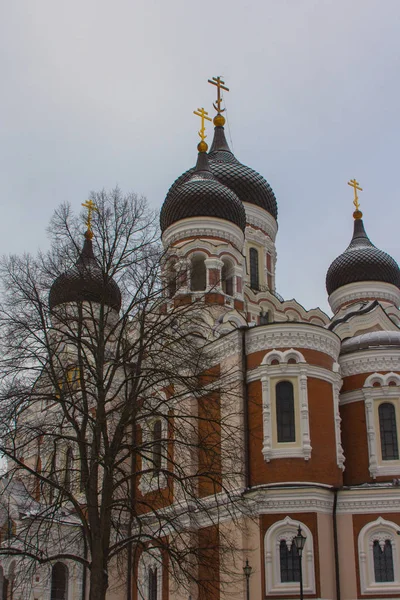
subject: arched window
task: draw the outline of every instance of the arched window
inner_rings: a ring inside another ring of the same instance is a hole
[[[294,399],[293,384],[288,381],[282,381],[276,384],[276,408],[277,430],[277,439],[278,443],[283,442],[295,442],[295,422]]]
[[[291,542],[290,549],[286,540],[282,539],[280,542],[280,564],[281,582],[300,582],[300,561],[297,548],[295,544]]]
[[[315,594],[314,552],[312,531],[304,524],[287,516],[284,520],[277,521],[271,525],[265,533],[264,542],[265,586],[268,596],[281,597],[298,597],[300,576],[300,562],[297,550],[293,540],[297,533],[299,525],[306,540],[302,556],[303,594]]]
[[[259,290],[259,261],[258,250],[254,248],[250,248],[249,254],[250,260],[250,285],[251,289],[255,290]]]
[[[204,256],[197,254],[192,257],[191,262],[191,291],[202,291],[206,289],[206,269]]]
[[[154,422],[152,429],[152,459],[155,473],[159,473],[161,469],[162,459],[162,424],[160,419]]]
[[[234,274],[233,271],[233,267],[230,261],[226,259],[223,259],[223,264],[221,274],[221,280],[223,292],[228,295],[233,296],[233,278]]]
[[[390,540],[385,540],[383,543],[378,540],[374,540],[373,545],[373,556],[374,568],[375,582],[394,582],[394,571],[392,547]]]
[[[137,596],[138,600],[162,600],[162,556],[160,550],[156,548],[149,548],[148,551],[143,552],[139,560],[138,570],[137,585],[138,591]]]
[[[157,569],[158,568],[154,567],[153,568],[149,568],[148,573],[148,589],[149,591],[148,600],[157,600]]]
[[[62,562],[58,562],[54,564],[52,569],[51,584],[51,600],[67,600],[68,582],[68,569]]]
[[[172,298],[175,294],[177,290],[177,275],[175,267],[176,262],[172,261],[171,261],[168,266],[167,275],[167,294],[169,298]]]
[[[379,419],[382,460],[395,460],[399,459],[396,421],[395,408],[393,404],[388,402],[380,403],[378,411]]]
[[[73,465],[73,457],[72,448],[68,447],[66,454],[65,465],[64,483],[64,487],[67,492],[71,492],[71,476]]]

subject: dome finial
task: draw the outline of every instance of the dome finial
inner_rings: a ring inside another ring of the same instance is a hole
[[[201,118],[201,127],[198,133],[201,139],[197,147],[198,151],[202,153],[208,151],[208,146],[205,140],[206,136],[205,131],[205,120],[212,122],[212,119],[208,117],[208,112],[203,108],[199,108],[192,113]]]
[[[98,211],[97,207],[96,207],[94,202],[90,199],[91,200],[86,200],[86,202],[81,205],[88,210],[86,221],[87,230],[85,233],[85,238],[89,240],[93,239],[93,232],[91,227],[92,219],[92,215],[93,211]]]
[[[358,200],[357,190],[359,191],[363,191],[363,189],[359,186],[359,182],[356,181],[356,179],[353,179],[348,182],[348,185],[354,188],[354,198],[353,203],[355,207],[356,210],[353,212],[353,216],[355,220],[362,219],[363,214],[360,210],[359,199]]]
[[[225,83],[220,76],[207,80],[209,83],[217,87],[217,98],[216,103],[213,103],[213,106],[217,112],[217,114],[214,118],[214,124],[217,128],[219,126],[223,127],[225,123],[225,119],[222,114],[226,109],[221,107],[222,98],[221,95],[221,90],[229,91],[229,88],[225,87]]]

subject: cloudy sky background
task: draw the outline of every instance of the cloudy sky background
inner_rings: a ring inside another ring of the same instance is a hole
[[[276,193],[279,209],[277,287],[285,299],[294,297],[308,309],[318,305],[328,311],[324,280],[329,263],[348,245],[352,232],[352,191],[345,183],[355,176],[365,189],[360,198],[368,233],[374,243],[400,261],[399,228],[400,83],[400,0],[201,0],[68,0],[1,0],[0,5],[0,62],[2,90],[0,96],[0,253],[34,251],[47,245],[46,228],[55,206],[67,200],[78,210],[90,191],[116,186],[147,196],[152,207],[159,208],[172,181],[195,162],[198,122],[191,112],[200,105],[211,110],[215,90],[206,82],[210,76],[223,75],[231,93],[225,95],[230,137],[236,157],[264,175]]]

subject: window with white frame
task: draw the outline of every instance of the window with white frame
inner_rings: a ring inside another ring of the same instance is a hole
[[[291,349],[283,352],[276,350],[270,351],[263,359],[262,366],[268,367],[265,374],[261,376],[263,405],[263,430],[264,434],[263,453],[264,457],[267,462],[274,458],[291,457],[302,457],[307,461],[311,456],[307,383],[306,362],[302,354],[295,350]]]
[[[137,582],[138,592],[138,600],[162,600],[162,556],[160,550],[157,548],[151,548],[142,553],[139,561]]]
[[[397,533],[399,526],[392,522],[379,517],[378,519],[365,525],[360,532],[358,540],[358,546],[361,594],[398,594],[400,591],[400,571],[398,563],[399,557],[399,537]]]
[[[293,540],[297,533],[299,525],[306,540],[302,556],[303,594],[315,594],[314,556],[313,547],[313,537],[309,528],[304,524],[293,520],[288,516],[283,520],[274,523],[267,531],[264,538],[265,566],[265,578],[267,594],[276,595],[289,595],[298,593],[300,577],[300,562],[298,553]]]
[[[366,423],[368,434],[369,469],[372,477],[400,474],[400,465],[398,444],[400,419],[400,375],[391,372],[386,374],[374,373],[367,377],[362,391],[365,405]]]

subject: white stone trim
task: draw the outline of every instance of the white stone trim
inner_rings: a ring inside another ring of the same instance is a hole
[[[400,348],[394,347],[387,349],[372,349],[360,350],[340,356],[339,361],[341,369],[342,377],[346,377],[363,373],[369,373],[379,371],[400,371]]]
[[[385,331],[398,331],[399,327],[394,323],[379,303],[379,305],[366,314],[360,314],[352,316],[348,320],[338,324],[334,329],[335,333],[342,339],[356,336],[365,331],[371,331],[375,328]],[[353,305],[349,306],[346,311],[337,316],[339,319],[347,313],[361,308],[361,304],[355,306]]]
[[[264,538],[265,576],[265,582],[267,594],[274,595],[297,595],[299,588],[299,582],[281,582],[280,565],[280,554],[279,552],[280,542],[283,538],[289,545],[297,533],[299,524],[306,538],[302,559],[303,587],[304,594],[315,594],[314,555],[313,536],[309,528],[303,523],[292,520],[288,515],[284,520],[274,523],[267,531]]]
[[[276,348],[295,348],[312,349],[327,354],[337,362],[340,350],[340,338],[332,332],[322,327],[305,323],[277,323],[261,327],[257,327],[249,331],[247,342],[247,354],[251,354],[260,350],[266,350]]]
[[[392,522],[379,517],[376,521],[371,522],[364,526],[360,532],[358,539],[359,567],[360,571],[360,585],[362,594],[396,594],[400,593],[400,570],[399,566],[400,548],[400,543],[398,534],[399,526]],[[374,539],[384,543],[388,538],[391,542],[393,559],[394,575],[394,582],[375,582],[373,556],[373,545]]]
[[[214,217],[191,217],[189,218],[180,220],[168,227],[162,236],[162,240],[164,248],[168,248],[177,241],[191,237],[195,238],[203,236],[213,238],[222,238],[233,244],[237,249],[242,250],[244,242],[244,234],[238,226],[226,220]]]
[[[160,550],[157,548],[152,547],[142,553],[139,560],[138,573],[138,600],[142,600],[149,598],[149,588],[148,583],[149,579],[148,576],[150,568],[157,569],[157,600],[162,600],[162,558]]]
[[[376,484],[368,484],[362,488],[356,488],[340,491],[338,495],[337,514],[377,514],[400,512],[400,487],[386,484],[386,487],[376,487]]]
[[[336,313],[339,308],[345,304],[364,299],[378,299],[386,301],[398,307],[400,303],[400,290],[394,285],[384,282],[373,281],[369,282],[357,282],[345,285],[337,289],[329,296],[328,300],[333,312]]]
[[[394,372],[390,372],[385,374],[375,373],[369,375],[366,379],[363,387],[365,388],[370,387],[374,387],[374,383],[379,383],[381,387],[389,386],[384,391],[385,396],[389,394],[391,390],[389,387],[392,382],[397,386],[400,386],[400,375]]]
[[[258,206],[247,202],[242,202],[245,208],[246,216],[246,220],[248,224],[259,228],[269,236],[273,242],[275,242],[276,236],[278,230],[278,226],[277,222],[273,216],[265,210]]]

